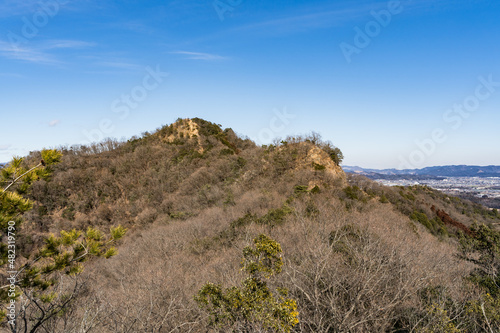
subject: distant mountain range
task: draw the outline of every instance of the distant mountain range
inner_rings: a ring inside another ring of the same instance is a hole
[[[409,176],[416,179],[442,177],[500,177],[500,166],[480,166],[458,165],[453,165],[449,166],[442,166],[428,167],[420,169],[406,169],[402,170],[392,169],[367,169],[355,166],[342,166],[345,172],[360,174],[367,176],[370,178],[397,178],[404,175],[406,179]]]

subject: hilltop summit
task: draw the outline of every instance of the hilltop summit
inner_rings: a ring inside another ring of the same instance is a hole
[[[329,143],[322,142],[319,136],[315,134],[308,137],[289,137],[278,143],[263,147],[268,154],[261,160],[264,162],[263,169],[267,169],[270,160],[281,160],[283,168],[291,171],[305,169],[323,172],[336,179],[340,179],[344,184],[346,176],[339,164],[340,150]],[[198,153],[202,154],[207,151],[218,147],[226,154],[240,154],[244,146],[254,148],[255,144],[248,139],[243,140],[236,135],[231,128],[223,129],[220,125],[199,118],[179,119],[175,122],[158,130],[156,134],[163,143],[178,145],[191,145]]]
[[[174,144],[182,144],[195,141],[197,144],[197,151],[201,153],[207,149],[210,149],[214,147],[214,139],[233,151],[233,153],[238,153],[239,149],[235,146],[242,141],[245,141],[238,138],[232,129],[228,128],[223,130],[220,125],[210,122],[200,118],[184,118],[186,119],[179,118],[175,123],[165,126],[157,131],[156,135],[164,142]]]

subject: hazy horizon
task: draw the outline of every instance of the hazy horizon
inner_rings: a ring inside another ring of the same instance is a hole
[[[418,168],[416,169],[421,169],[433,167],[444,167],[459,166],[478,167],[492,167],[490,166],[500,167],[500,165],[493,165],[495,164],[487,165],[479,165],[459,164],[451,164],[449,165],[435,165],[426,167]],[[358,167],[364,169],[373,169],[378,170],[393,169],[397,169],[395,168],[383,168],[385,169],[374,168],[356,165],[348,165],[344,163],[342,163],[342,166],[345,167]]]
[[[499,125],[500,119],[500,45],[494,42],[500,27],[500,3],[487,1],[468,1],[461,3],[450,1],[286,1],[262,2],[217,0],[213,1],[99,1],[72,2],[64,0],[8,0],[0,4],[0,18],[4,32],[0,37],[0,79],[3,89],[2,118],[3,130],[0,136],[0,163],[9,161],[13,155],[25,155],[31,150],[97,141],[105,137],[128,138],[173,122],[178,118],[200,117],[227,127],[262,144],[269,143],[274,137],[317,132],[340,148],[345,156],[344,164],[376,169],[399,168],[418,168],[443,165],[500,165]]]

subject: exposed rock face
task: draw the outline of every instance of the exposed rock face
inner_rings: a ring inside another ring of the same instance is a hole
[[[340,166],[335,163],[327,152],[311,142],[303,142],[288,143],[274,149],[269,157],[263,159],[263,166],[264,170],[268,169],[271,165],[277,161],[280,166],[291,171],[296,170],[315,170],[317,176],[310,180],[308,186],[310,189],[317,185],[321,187],[322,183],[327,179],[333,179],[342,186],[347,186],[346,175]],[[324,174],[330,176],[325,179]]]
[[[310,168],[314,168],[319,170],[323,170],[336,178],[346,178],[345,174],[341,167],[335,164],[328,154],[320,148],[316,146],[312,146],[308,150],[305,157],[299,167]]]
[[[165,138],[166,141],[171,143],[180,138],[186,138],[199,137],[199,125],[194,122],[190,119],[182,119],[172,124],[173,126],[174,132]]]
[[[203,153],[204,149],[201,144],[201,140],[199,131],[201,127],[191,119],[180,119],[171,125],[172,129],[170,134],[163,138],[167,143],[172,143],[178,140],[183,140],[192,138],[196,138],[198,142],[199,146],[198,152]]]

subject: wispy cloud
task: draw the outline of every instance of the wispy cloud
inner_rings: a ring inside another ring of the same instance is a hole
[[[83,41],[75,40],[48,40],[41,44],[41,48],[48,49],[46,50],[55,49],[79,49],[92,47],[96,45],[95,43]]]
[[[53,57],[45,53],[35,49],[24,46],[25,47],[15,46],[6,42],[0,41],[0,56],[10,59],[25,61],[34,63],[49,64],[53,64],[57,62]]]
[[[173,52],[169,52],[172,54],[176,54],[183,55],[188,59],[194,60],[213,61],[217,61],[226,60],[230,58],[214,54],[196,52],[184,51],[175,51]]]
[[[0,145],[0,151],[8,150],[11,146],[11,144],[4,144]]]
[[[261,33],[266,35],[275,34],[282,34],[313,30],[353,24],[357,21],[364,20],[368,18],[372,19],[370,15],[371,11],[376,11],[382,9],[387,9],[388,1],[377,2],[364,0],[357,2],[350,1],[338,2],[334,2],[316,7],[311,8],[309,12],[305,13],[289,13],[277,18],[274,17],[267,20],[263,20],[242,25],[224,31],[223,34],[232,34],[246,32]],[[404,13],[420,11],[438,11],[455,2],[452,0],[408,0],[400,2]]]
[[[305,14],[296,15],[292,15],[280,18],[275,18],[268,20],[253,23],[234,28],[233,31],[261,31],[268,34],[272,31],[277,32],[294,32],[298,31],[322,28],[327,28],[343,24],[354,19],[365,16],[370,13],[370,10],[374,8],[374,4],[366,4],[348,8],[322,10]]]
[[[21,1],[17,0],[4,0],[0,5],[0,17],[5,17],[19,15],[27,14],[33,11],[33,9],[37,7],[39,1],[35,0],[25,0]]]
[[[58,119],[56,119],[51,121],[50,120],[49,125],[50,127],[54,127],[58,125],[60,122],[60,120]]]
[[[4,41],[0,41],[0,56],[10,59],[42,64],[57,64],[62,63],[53,55],[49,51],[60,49],[80,49],[95,46],[95,44],[83,41],[71,40],[48,40],[38,43],[26,43],[26,45],[15,45]]]
[[[360,1],[355,4],[351,1],[336,2],[314,6],[307,6],[291,11],[280,13],[277,15],[271,15],[267,13],[262,13],[245,23],[228,28],[222,29],[211,34],[207,35],[191,40],[194,44],[202,42],[205,43],[212,40],[218,40],[244,34],[254,34],[265,37],[280,35],[293,34],[299,32],[312,31],[318,29],[322,29],[345,25],[347,23],[370,15],[370,11],[387,5],[387,2],[373,4],[373,0],[369,1]]]
[[[58,12],[64,10],[76,11],[91,10],[99,10],[104,6],[103,1],[91,0],[80,1],[64,0],[47,0],[43,1],[37,0],[2,0],[0,3],[0,17],[9,17],[27,15],[27,16],[31,15],[36,11],[44,11],[44,9],[48,4]]]

